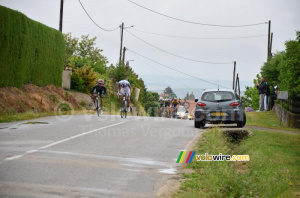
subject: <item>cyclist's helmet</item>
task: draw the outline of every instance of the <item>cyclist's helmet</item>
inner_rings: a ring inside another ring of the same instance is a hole
[[[104,80],[103,79],[99,79],[98,82],[98,83],[103,85],[104,84]]]

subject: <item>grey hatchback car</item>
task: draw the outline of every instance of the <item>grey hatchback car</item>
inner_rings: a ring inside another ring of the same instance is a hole
[[[219,123],[229,124],[236,123],[238,127],[244,127],[246,123],[246,116],[242,102],[238,98],[238,97],[233,90],[225,89],[213,89],[211,90],[207,90],[203,92],[200,100],[196,99],[195,98],[196,106],[194,114],[195,119],[194,120],[194,124],[195,128],[204,127],[206,123],[218,124]]]

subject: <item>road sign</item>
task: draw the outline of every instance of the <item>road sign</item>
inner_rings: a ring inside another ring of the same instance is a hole
[[[288,91],[278,91],[277,95],[277,99],[281,99],[286,100],[288,99]]]

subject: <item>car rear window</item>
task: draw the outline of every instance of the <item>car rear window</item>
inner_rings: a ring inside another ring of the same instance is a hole
[[[214,102],[219,101],[217,102],[224,101],[228,101],[236,99],[234,98],[234,94],[232,92],[220,91],[213,91],[211,92],[206,92],[202,95],[201,100],[206,101]]]

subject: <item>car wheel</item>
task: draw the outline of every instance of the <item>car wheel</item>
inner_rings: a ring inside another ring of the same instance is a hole
[[[237,127],[242,128],[245,126],[246,122],[246,115],[247,114],[243,113],[243,120],[238,122],[237,123]]]
[[[202,129],[205,125],[205,122],[201,121],[194,121],[194,126],[195,128],[199,128],[202,127]]]

